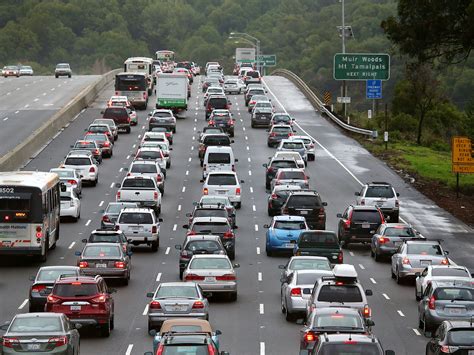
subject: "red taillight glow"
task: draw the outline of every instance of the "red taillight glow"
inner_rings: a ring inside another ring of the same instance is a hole
[[[82,268],[87,268],[89,265],[87,261],[80,261],[79,263],[79,267]]]
[[[402,264],[406,265],[410,265],[410,260],[409,259],[405,257],[404,259],[403,257]]]
[[[154,200],[158,200],[158,192],[155,191],[154,194]]]
[[[74,180],[68,180],[68,183],[72,185],[76,185],[78,183]]]
[[[37,293],[45,289],[47,287],[44,285],[34,285],[36,286],[32,286],[31,292],[35,292]]]
[[[95,303],[105,303],[107,300],[107,296],[102,294],[97,297],[93,298],[91,301]]]
[[[49,338],[48,343],[53,343],[55,347],[58,347],[63,346],[68,344],[68,340],[67,336],[59,336],[57,337]]]
[[[106,215],[102,217],[102,221],[105,222],[109,222],[110,223],[111,222],[109,216]]]
[[[441,265],[448,265],[449,263],[448,259],[444,259],[441,261]]]
[[[43,234],[42,233],[42,228],[41,226],[37,226],[36,229],[36,238],[41,238]]]
[[[236,195],[240,195],[241,193],[241,188],[236,188]]]
[[[301,288],[293,288],[290,293],[291,297],[301,297],[302,293],[301,292]]]
[[[94,167],[90,167],[89,172],[93,173],[94,171],[95,173],[95,168]]]
[[[156,177],[156,181],[159,182],[163,181],[162,180],[162,177],[159,173]]]
[[[152,231],[151,232],[155,234],[157,233],[157,226],[152,226]]]
[[[224,274],[226,275],[218,276],[217,275],[216,280],[221,281],[232,281],[236,280],[236,276],[233,274]]]
[[[18,338],[8,337],[4,337],[3,340],[2,345],[3,343],[3,347],[8,348],[12,348],[16,345],[20,346],[19,345],[19,340]]]
[[[116,261],[114,265],[116,267],[114,268],[124,269],[126,266],[125,262],[121,261]]]
[[[318,336],[313,333],[312,331],[309,331],[305,333],[304,338],[306,342],[311,342],[316,341],[317,343],[318,339]]]
[[[208,188],[204,188],[203,191],[203,195],[208,195],[209,191]]]
[[[339,263],[343,263],[343,252],[341,252],[343,251],[339,252],[338,257],[338,261]]]
[[[385,237],[379,237],[378,240],[380,244],[384,244],[390,241],[389,240],[389,239]]]
[[[224,233],[223,238],[225,239],[229,239],[234,237],[234,236],[233,232],[229,231],[228,231]]]
[[[162,308],[160,303],[158,301],[154,300],[152,301],[151,301],[149,305],[149,309],[160,309]]]
[[[116,195],[117,200],[119,200],[121,197],[121,193],[119,190]]]
[[[432,296],[429,300],[428,304],[428,308],[432,310],[436,309],[435,308],[435,302],[436,300],[434,296]]]
[[[205,307],[203,302],[201,301],[195,301],[192,307],[194,309],[203,309]]]
[[[50,303],[58,303],[60,300],[60,298],[56,297],[53,295],[48,295],[47,298],[47,302]]]
[[[185,281],[200,281],[204,280],[204,276],[197,275],[195,274],[188,274],[187,276],[186,274]]]
[[[109,147],[110,145],[110,143],[106,141],[106,143],[105,141],[103,145],[106,147]]]
[[[369,305],[365,305],[363,311],[363,315],[365,318],[369,318],[371,315],[371,309],[367,306]]]

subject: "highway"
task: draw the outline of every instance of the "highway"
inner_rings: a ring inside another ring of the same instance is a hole
[[[237,120],[233,149],[238,161],[236,169],[240,179],[244,179],[242,207],[237,214],[237,235],[236,260],[242,267],[237,270],[239,291],[238,300],[234,303],[211,300],[210,320],[214,328],[222,330],[221,349],[237,355],[272,354],[298,354],[298,334],[300,326],[286,321],[280,310],[280,271],[277,265],[286,263],[287,257],[266,257],[265,252],[265,232],[263,225],[270,221],[266,209],[267,197],[264,184],[265,171],[262,166],[274,152],[266,143],[266,130],[250,128],[250,120],[242,96],[230,96],[233,103],[232,109]],[[336,213],[341,212],[349,203],[354,202],[354,192],[360,190],[361,182],[372,181],[386,181],[392,183],[400,193],[402,218],[413,225],[429,238],[443,238],[453,260],[472,268],[469,256],[473,252],[467,237],[474,236],[473,230],[443,211],[403,181],[382,162],[372,156],[355,141],[347,137],[318,114],[295,86],[282,77],[268,77],[264,78],[273,103],[281,110],[285,110],[298,120],[298,133],[307,132],[318,141],[316,161],[307,164],[311,187],[317,189],[327,203],[327,228],[335,231],[337,224]],[[81,354],[141,354],[152,349],[152,338],[147,334],[146,293],[154,290],[159,281],[178,281],[178,254],[173,245],[182,243],[185,233],[182,227],[188,220],[185,214],[191,211],[193,202],[201,197],[201,170],[197,153],[197,131],[206,125],[198,79],[192,86],[193,93],[191,104],[185,119],[179,119],[172,152],[172,166],[168,173],[163,201],[160,249],[158,253],[153,253],[147,248],[134,248],[132,275],[129,286],[112,286],[118,289],[115,298],[115,328],[109,338],[100,338],[86,332],[81,337]],[[352,246],[344,252],[344,261],[354,265],[365,288],[373,290],[374,295],[368,299],[376,325],[374,331],[386,349],[393,349],[398,354],[418,355],[423,353],[427,340],[417,329],[417,309],[412,285],[398,285],[391,279],[388,263],[376,263],[370,257],[369,250],[362,246]],[[133,128],[130,135],[122,134],[114,149],[114,158],[105,160],[100,167],[99,184],[93,188],[85,188],[83,193],[81,219],[76,223],[62,223],[59,246],[49,254],[47,265],[76,264],[74,252],[81,249],[81,240],[100,224],[100,210],[115,199],[115,182],[120,182],[146,127],[146,111],[138,111],[139,125]],[[0,322],[8,320],[17,312],[27,312],[28,277],[35,274],[39,264],[26,260],[3,259],[0,268],[2,275],[0,282]],[[100,111],[113,92],[110,85],[91,106],[87,109],[26,166],[25,170],[48,170],[59,165],[74,141],[82,136],[89,123],[100,116]]]
[[[50,76],[30,76],[0,78],[0,140],[2,143],[0,146],[0,157],[20,143],[52,116],[56,112],[63,107],[84,89],[101,77],[97,75],[90,75],[72,76],[72,78],[62,77],[57,79],[52,75]]]

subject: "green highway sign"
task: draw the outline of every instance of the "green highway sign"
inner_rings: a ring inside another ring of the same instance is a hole
[[[258,56],[258,60],[262,65],[267,66],[276,66],[276,55],[267,55],[263,54]]]
[[[334,57],[334,61],[333,72],[335,80],[360,80],[388,80],[390,77],[390,56],[386,54],[356,53],[337,53]]]

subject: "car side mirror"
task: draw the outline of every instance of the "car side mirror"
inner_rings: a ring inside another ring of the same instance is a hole
[[[268,164],[265,163],[261,165],[264,167],[265,168],[269,167],[268,166]]]
[[[327,202],[322,202],[322,206],[327,206],[328,205]]]
[[[159,223],[160,222],[163,222],[163,218],[158,218]]]
[[[105,211],[106,210],[102,209],[97,212],[101,213],[105,213]]]
[[[70,148],[74,148],[74,145],[70,145]]]
[[[84,243],[87,243],[89,241],[86,239],[82,239],[83,244]]]
[[[234,265],[233,263],[233,268],[240,268],[240,264],[236,263]]]
[[[213,333],[216,335],[222,335],[222,331],[221,330],[217,330]]]
[[[233,228],[234,230],[239,228],[236,224]]]
[[[397,192],[396,195],[398,198],[400,195],[400,193]]]
[[[154,336],[156,336],[157,332],[155,329],[151,329],[149,332],[149,335]]]
[[[148,292],[146,295],[147,298],[153,298],[154,297],[154,293],[152,292]]]
[[[116,183],[115,186],[116,188],[120,188],[121,186],[121,184],[120,183]]]
[[[149,113],[148,112],[148,116],[151,116],[153,114]]]
[[[175,249],[180,250],[182,250],[182,246],[180,245],[175,245]]]
[[[287,282],[287,278],[285,277],[281,277],[280,280],[281,283],[286,283]]]
[[[360,192],[355,192],[355,194],[354,192],[355,196],[360,196]]]
[[[130,258],[133,254],[133,252],[132,251],[128,251],[127,254]]]
[[[188,224],[185,224],[181,227],[185,229],[189,228],[189,225]]]
[[[245,183],[245,181],[244,180],[240,180],[240,183]]]
[[[264,223],[263,228],[266,228],[267,229],[271,227],[267,224],[265,224]]]
[[[169,150],[172,151],[174,149],[170,147]]]
[[[203,183],[204,183],[204,179],[200,179],[200,182]]]
[[[386,350],[385,353],[385,355],[395,355],[395,352],[392,350]]]
[[[80,251],[76,251],[75,254],[75,256],[81,256],[81,252]]]
[[[366,290],[365,291],[365,295],[368,296],[372,296],[373,294],[372,290],[368,289]]]
[[[342,214],[341,213],[337,213],[337,215],[335,215],[339,218],[342,218]]]
[[[308,176],[305,178],[308,180],[311,178]]]
[[[234,159],[234,162],[238,162],[239,160],[238,159]]]
[[[0,330],[6,331],[8,328],[10,324],[10,322],[8,321],[6,322],[2,325],[0,326]]]
[[[286,268],[285,265],[278,265],[278,268],[284,270]]]
[[[234,143],[234,140],[229,141],[232,143]]]

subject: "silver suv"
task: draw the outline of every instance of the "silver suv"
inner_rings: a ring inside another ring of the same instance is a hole
[[[55,72],[55,77],[57,78],[60,76],[68,76],[70,79],[72,75],[72,71],[69,64],[67,63],[59,63],[56,65]]]
[[[356,204],[364,206],[375,206],[379,208],[385,216],[389,216],[392,223],[397,223],[399,220],[399,195],[392,186],[391,184],[384,182],[373,182],[364,185],[360,192],[356,192]]]
[[[150,245],[153,252],[158,251],[159,244],[160,222],[162,222],[161,218],[157,218],[154,211],[149,208],[123,208],[117,220],[116,228],[122,231],[125,235],[129,243],[133,244],[135,246],[142,244]]]

